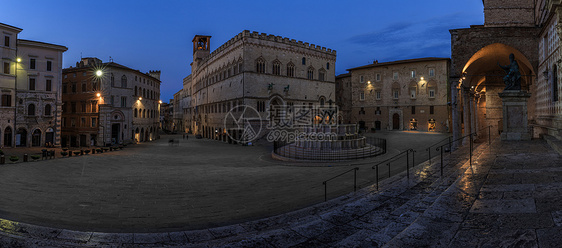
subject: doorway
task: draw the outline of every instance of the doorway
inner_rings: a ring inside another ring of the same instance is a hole
[[[396,114],[393,114],[393,130],[399,130],[400,128],[400,117],[398,113],[394,113]]]
[[[116,123],[112,124],[112,140],[112,144],[118,144],[120,141],[120,136],[119,138],[120,130],[120,123]]]

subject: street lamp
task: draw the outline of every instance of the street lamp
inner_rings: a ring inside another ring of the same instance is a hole
[[[102,70],[96,70],[95,75],[99,77],[101,77],[103,74]]]

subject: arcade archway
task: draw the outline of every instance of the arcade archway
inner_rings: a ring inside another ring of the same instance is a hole
[[[495,43],[484,47],[475,53],[463,67],[459,86],[456,93],[460,101],[457,101],[459,114],[458,120],[452,120],[462,122],[460,127],[462,131],[463,135],[479,131],[488,126],[492,126],[493,133],[496,134],[501,131],[503,119],[502,102],[498,94],[504,90],[505,86],[502,78],[507,74],[499,65],[507,65],[510,63],[508,56],[513,53],[519,66],[519,70],[522,76],[521,81],[522,90],[529,90],[536,77],[535,70],[529,60],[518,50],[510,46],[499,43]],[[533,107],[528,110],[532,111]]]

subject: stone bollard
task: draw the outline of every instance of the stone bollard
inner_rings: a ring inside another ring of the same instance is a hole
[[[4,155],[0,155],[0,164],[5,164],[5,156]]]
[[[28,162],[28,154],[24,154],[23,161],[24,162]]]

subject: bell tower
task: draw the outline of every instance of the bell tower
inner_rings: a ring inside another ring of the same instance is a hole
[[[193,40],[193,48],[194,60],[197,59],[201,59],[210,54],[210,40],[211,36],[197,35],[196,35]]]

